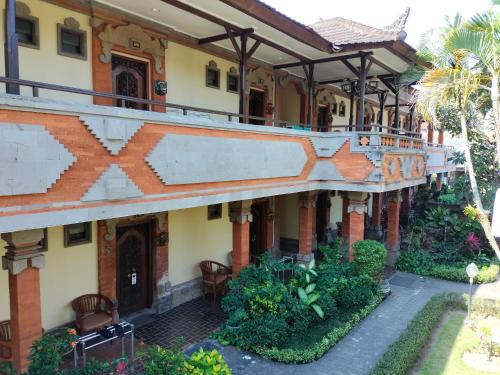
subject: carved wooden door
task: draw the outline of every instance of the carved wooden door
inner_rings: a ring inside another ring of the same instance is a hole
[[[147,307],[148,301],[148,265],[149,227],[146,223],[117,229],[117,268],[118,272],[117,277],[117,284],[118,306],[120,316],[125,316]]]
[[[113,93],[120,95],[128,96],[146,99],[148,98],[147,81],[148,64],[144,62],[123,57],[116,55],[112,55],[112,73]],[[141,104],[136,102],[124,100],[116,100],[115,105],[117,106],[136,109],[147,110],[148,106],[145,104]]]

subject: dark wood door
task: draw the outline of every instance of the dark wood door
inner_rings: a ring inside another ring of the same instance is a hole
[[[318,244],[322,244],[326,243],[326,236],[327,218],[328,210],[327,212],[328,205],[329,193],[325,192],[327,193],[322,193],[318,194],[316,205],[316,235]]]
[[[249,115],[251,116],[264,117],[264,105],[265,107],[264,98],[264,92],[257,90],[250,90],[249,101]],[[261,125],[265,124],[263,120],[249,119],[249,123],[254,124]]]
[[[328,131],[327,126],[328,128],[328,107],[324,106],[320,106],[318,109],[317,122],[318,131],[323,132]]]
[[[112,77],[113,93],[120,95],[135,97],[144,99],[148,99],[148,86],[147,82],[148,64],[144,62],[116,55],[112,55]],[[115,105],[117,106],[136,109],[147,110],[148,108],[146,104],[141,104],[136,102],[123,100],[116,100]]]
[[[259,204],[254,204],[251,209],[253,220],[250,224],[250,258],[254,261],[261,255],[266,251],[265,246],[266,228],[265,221],[266,203],[261,203]]]
[[[119,313],[122,317],[148,307],[149,275],[149,264],[150,232],[148,223],[130,226],[117,228],[117,290]]]

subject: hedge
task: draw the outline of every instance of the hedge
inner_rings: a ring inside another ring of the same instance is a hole
[[[352,329],[361,321],[369,315],[383,300],[383,296],[376,296],[372,301],[358,312],[353,315],[350,320],[340,326],[333,329],[329,332],[320,340],[308,348],[304,349],[278,348],[269,348],[259,347],[252,350],[256,353],[267,359],[285,363],[290,363],[294,364],[303,363],[308,363],[316,360],[320,358],[331,348],[343,338]]]
[[[461,296],[456,293],[434,295],[427,304],[420,310],[401,335],[386,351],[373,369],[371,370],[370,375],[404,375],[408,373],[420,355],[423,348],[430,339],[435,328],[442,318],[445,312],[449,309],[456,309],[467,310],[467,296]],[[473,311],[481,310],[490,314],[494,313],[497,316],[500,312],[500,302],[496,301],[482,300],[475,299],[473,303]]]

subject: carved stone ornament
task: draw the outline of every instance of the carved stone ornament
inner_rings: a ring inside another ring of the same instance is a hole
[[[16,15],[19,16],[30,16],[31,14],[31,10],[29,7],[29,6],[22,2],[18,1],[16,3]]]
[[[105,220],[106,228],[106,234],[104,235],[104,239],[107,241],[113,241],[116,235],[116,225],[118,220],[116,219]]]
[[[348,204],[347,212],[349,213],[354,212],[358,214],[362,214],[367,213],[367,206],[366,202],[363,202],[351,201],[349,205]]]
[[[287,86],[291,79],[291,76],[289,74],[285,74],[287,75],[281,76],[278,78],[278,82],[281,87],[283,87]]]
[[[244,224],[247,222],[253,222],[253,217],[251,211],[252,200],[246,200],[242,201],[230,202],[229,207],[229,214],[230,222],[235,223]]]
[[[98,33],[98,37],[101,41],[101,53],[98,59],[103,63],[109,63],[111,60],[113,46],[118,45],[132,51],[138,51],[152,54],[155,64],[155,71],[159,74],[164,74],[163,62],[165,57],[165,50],[168,46],[167,40],[160,38],[154,38],[145,33],[141,27],[133,24],[122,26],[113,27],[112,25],[108,24],[103,32]]]
[[[388,193],[388,197],[387,198],[388,202],[401,203],[402,201],[401,191],[400,190],[396,190]]]
[[[317,192],[313,191],[314,192],[309,191],[311,192],[300,193],[299,196],[299,207],[308,208],[312,208],[316,207],[317,196]]]
[[[75,30],[79,30],[80,28],[80,24],[76,19],[72,17],[69,17],[64,19],[64,26],[65,26],[70,29]]]

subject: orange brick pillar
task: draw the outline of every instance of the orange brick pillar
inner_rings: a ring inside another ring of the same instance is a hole
[[[299,249],[298,260],[308,262],[313,258],[312,252],[315,246],[316,230],[316,210],[317,192],[314,191],[299,193]]]
[[[409,224],[409,218],[411,207],[411,189],[407,187],[408,188],[403,188],[401,192],[402,199],[400,211],[400,221],[401,225],[406,226]]]
[[[44,257],[41,253],[42,249],[41,242],[43,238],[43,229],[36,229],[2,234],[2,238],[7,244],[7,251],[2,260],[3,269],[8,270],[9,274],[10,313],[12,342],[13,366],[17,373],[24,373],[27,369],[29,364],[28,357],[32,342],[42,336],[41,311],[39,269],[44,267]]]
[[[356,242],[364,239],[364,222],[365,214],[367,211],[367,207],[368,193],[356,192],[348,192],[348,199],[349,203],[347,210],[349,225],[348,246],[349,261],[352,261],[354,258],[354,254],[352,245]]]
[[[436,188],[438,191],[441,190],[442,186],[443,178],[443,173],[437,173],[436,176]]]
[[[441,128],[438,132],[438,144],[443,145],[444,141],[444,133],[442,129]]]
[[[233,226],[232,231],[232,241],[233,245],[232,254],[232,264],[233,276],[236,277],[241,269],[249,264],[250,224],[252,220],[251,207],[252,203],[251,199],[242,201],[230,202],[229,207],[229,216]]]
[[[432,126],[433,125],[429,123],[427,128],[428,130],[427,138],[427,142],[432,144],[433,142],[434,144],[434,130]]]
[[[387,244],[388,252],[387,265],[394,266],[395,263],[399,254],[399,220],[401,201],[401,194],[400,190],[399,190],[389,192],[388,196],[387,209],[388,210],[387,217]]]
[[[372,218],[371,222],[374,234],[375,232],[377,237],[381,237],[382,233],[382,219],[383,193],[373,193],[372,202]]]

